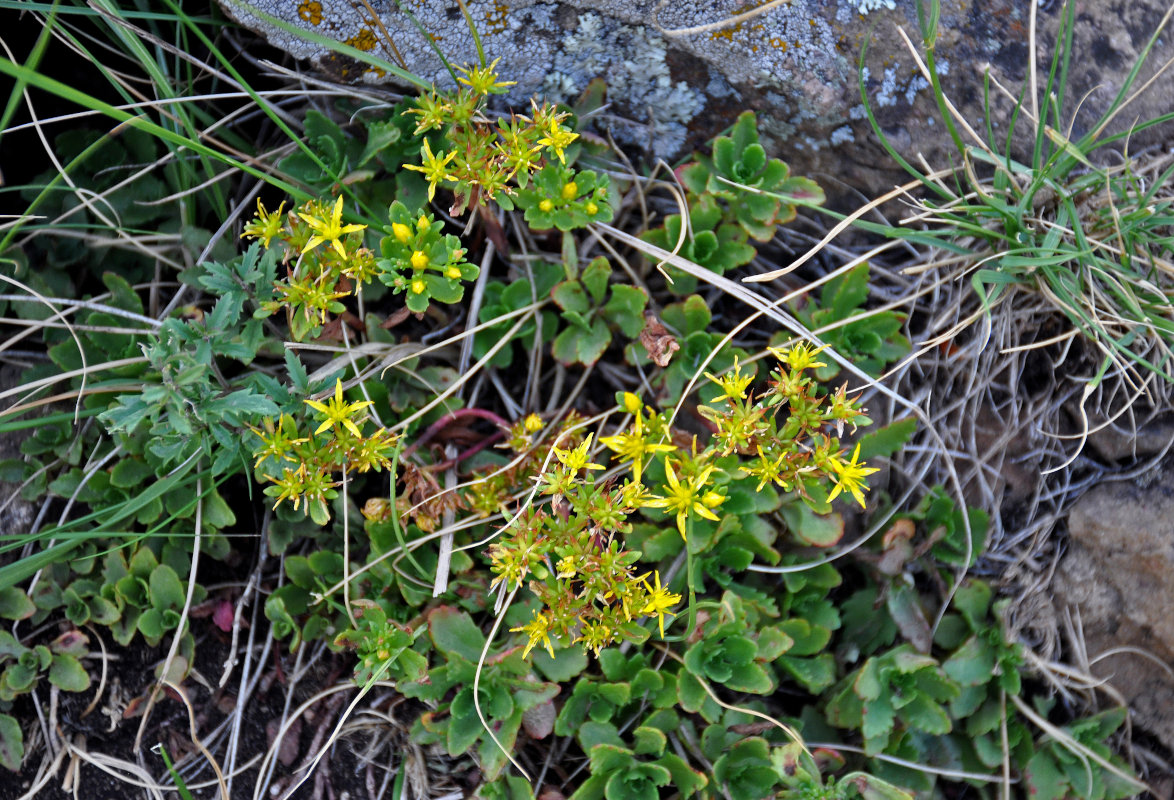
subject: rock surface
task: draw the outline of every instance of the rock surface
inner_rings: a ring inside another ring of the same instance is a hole
[[[1121,650],[1092,665],[1093,674],[1104,679],[1130,702],[1136,723],[1157,736],[1166,747],[1174,748],[1174,710],[1169,702],[1174,693],[1174,676],[1165,665],[1174,664],[1174,583],[1169,576],[1174,575],[1174,468],[1135,481],[1100,484],[1082,497],[1073,508],[1068,519],[1070,546],[1060,564],[1052,587],[1058,612],[1077,612],[1089,660],[1114,650]]]
[[[713,137],[747,107],[758,110],[766,143],[796,171],[872,194],[907,179],[873,139],[860,98],[857,65],[863,43],[868,42],[865,77],[871,104],[893,144],[908,158],[924,151],[931,164],[946,165],[947,138],[926,85],[896,30],[899,25],[919,44],[916,0],[558,0],[467,0],[489,60],[500,57],[503,76],[517,82],[508,99],[521,108],[535,95],[566,101],[584,90],[592,78],[605,78],[616,117],[608,118],[618,139],[650,156],[673,158]],[[387,0],[219,0],[228,13],[281,48],[340,79],[383,82],[389,75],[294,33],[289,27],[306,29],[390,61],[397,60],[387,42],[391,41],[408,70],[440,86],[452,83],[434,48],[458,65],[476,62],[474,40],[457,4],[422,0],[402,3],[416,16],[414,22]],[[991,63],[995,76],[1014,93],[1022,83],[1028,59],[1029,0],[942,0],[937,54],[947,90],[964,117],[983,133],[983,67]],[[1164,0],[1105,0],[1078,3],[1068,109],[1088,92],[1075,128],[1079,133],[1110,101],[1165,12]],[[1174,84],[1174,69],[1123,115],[1123,126],[1167,111]],[[1059,0],[1044,0],[1038,12],[1040,43],[1037,55],[1044,76],[1063,7]],[[1174,53],[1174,35],[1163,38],[1140,75],[1139,85]],[[998,137],[1013,104],[998,95],[992,115]],[[279,26],[256,10],[285,21]]]

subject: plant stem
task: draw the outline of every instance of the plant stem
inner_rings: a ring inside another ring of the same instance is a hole
[[[695,562],[691,547],[693,532],[693,517],[690,513],[686,521],[686,539],[685,544],[688,593],[688,626],[683,639],[687,640],[693,633],[695,629],[697,612],[695,590]]]
[[[401,458],[406,458],[437,435],[450,424],[465,417],[477,417],[489,420],[502,427],[509,427],[510,423],[502,417],[491,411],[475,408],[466,408],[457,410],[445,415],[429,426],[421,436],[401,454]]]

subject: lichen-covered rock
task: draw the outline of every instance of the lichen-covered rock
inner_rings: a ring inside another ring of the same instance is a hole
[[[919,43],[916,0],[468,0],[467,5],[490,60],[500,56],[502,75],[517,82],[508,100],[523,107],[534,94],[561,101],[575,97],[597,76],[607,80],[616,138],[655,157],[672,157],[698,146],[730,124],[739,110],[758,110],[763,139],[800,174],[824,173],[864,192],[880,191],[905,178],[870,135],[858,87],[861,45],[870,42],[864,73],[872,105],[894,144],[908,157],[924,151],[933,163],[944,164],[945,134],[923,79],[895,29],[899,24]],[[385,71],[349,58],[291,30],[299,27],[386,59],[439,86],[452,82],[436,50],[458,65],[476,62],[474,40],[458,4],[431,0],[403,0],[413,19],[387,0],[219,0],[228,13],[281,48],[342,80],[389,80]],[[982,131],[984,116],[981,69],[990,62],[999,78],[1015,91],[1026,71],[1029,0],[942,0],[937,53],[946,84],[961,112]],[[1080,4],[1069,107],[1089,90],[1101,86],[1086,101],[1077,129],[1108,103],[1165,11],[1160,0],[1131,0],[1127,11],[1116,2]],[[1048,0],[1039,11],[1040,63],[1046,67],[1062,4]],[[1173,85],[1167,75],[1149,94],[1153,101],[1130,108],[1126,125],[1139,113],[1163,113]],[[1174,37],[1166,37],[1141,80],[1174,52]],[[996,97],[995,129],[1008,117],[1010,103]]]

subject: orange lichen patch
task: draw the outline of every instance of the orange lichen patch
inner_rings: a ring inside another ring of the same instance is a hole
[[[507,19],[508,5],[502,2],[498,2],[494,4],[492,11],[486,11],[485,18],[487,25],[487,32],[491,34],[504,32],[508,29]]]
[[[710,32],[709,36],[711,40],[716,41],[722,39],[732,43],[734,34],[742,29],[742,22],[740,22],[734,25]]]
[[[320,25],[323,19],[322,7],[321,3],[316,0],[308,0],[299,5],[297,11],[299,17],[304,21],[312,25],[316,26]]]
[[[348,38],[345,42],[347,45],[366,52],[372,50],[376,47],[378,40],[374,32],[369,28],[362,28],[359,33]]]
[[[744,20],[731,25],[725,26],[710,32],[709,37],[713,42],[722,39],[733,44],[735,34],[744,30],[744,23],[749,20]],[[728,17],[736,17],[763,6],[772,0],[755,0],[742,4],[729,13]],[[755,24],[748,30],[763,30],[763,24]],[[758,48],[754,46],[754,52]]]

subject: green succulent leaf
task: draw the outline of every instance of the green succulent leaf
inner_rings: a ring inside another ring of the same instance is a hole
[[[169,565],[162,564],[155,567],[150,576],[149,585],[149,597],[151,605],[157,610],[161,612],[165,610],[182,608],[185,602],[185,595],[183,584],[174,570]]]
[[[8,586],[0,589],[0,617],[12,620],[19,620],[26,619],[36,613],[37,607],[24,591],[17,587]]]
[[[467,613],[450,606],[440,606],[432,610],[428,617],[429,632],[436,649],[449,656],[455,655],[475,664],[480,660],[485,641],[484,635]]]
[[[86,691],[90,685],[90,676],[74,655],[64,654],[59,654],[54,657],[49,670],[48,678],[51,683],[64,691],[77,692]]]
[[[23,732],[17,720],[9,714],[0,713],[0,764],[13,772],[19,772],[24,756],[24,747]]]

